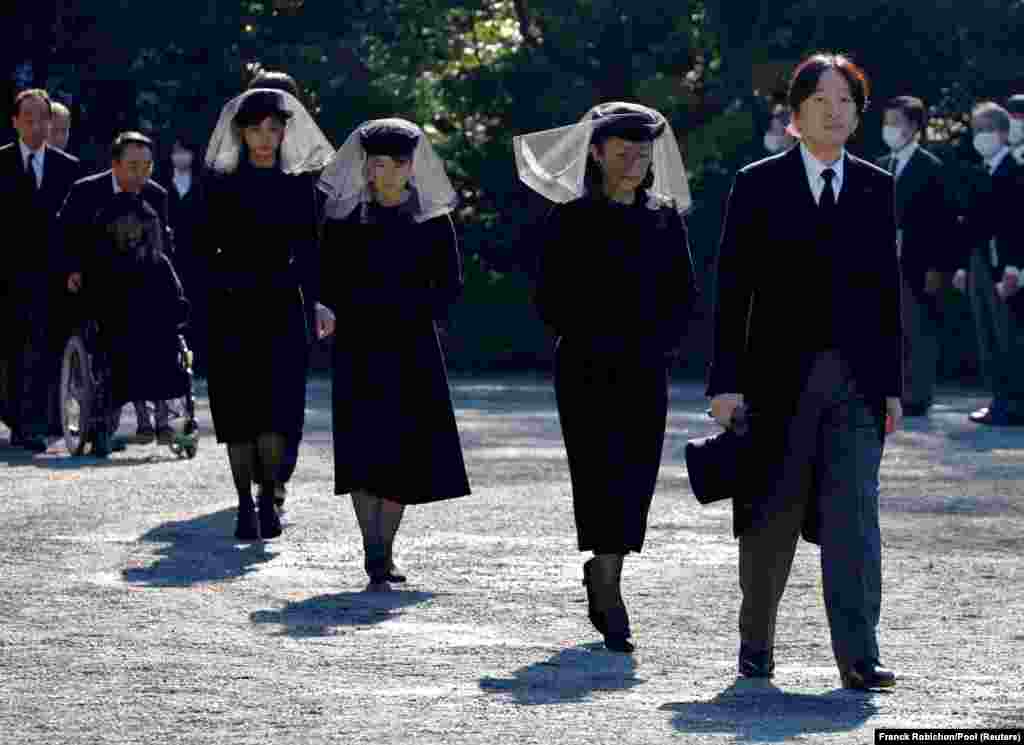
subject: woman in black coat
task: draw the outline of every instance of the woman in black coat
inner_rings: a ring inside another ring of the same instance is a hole
[[[522,180],[557,203],[544,227],[535,298],[539,313],[557,337],[555,386],[560,419],[568,455],[579,549],[595,555],[583,565],[590,617],[610,650],[630,652],[633,648],[620,580],[624,556],[643,548],[647,519],[659,470],[666,427],[670,357],[683,333],[696,293],[687,232],[680,213],[690,205],[683,167],[671,129],[659,112],[635,104],[613,103],[597,106],[575,127],[554,138],[543,133],[517,138],[516,147]]]
[[[286,438],[301,438],[304,420],[308,348],[307,308],[315,308],[319,334],[328,328],[330,313],[316,303],[318,290],[317,233],[313,187],[305,172],[323,165],[333,151],[300,102],[285,92],[254,88],[226,104],[206,155],[214,176],[209,180],[207,197],[209,234],[206,246],[211,264],[208,378],[210,402],[218,442],[226,443],[239,502],[236,536],[244,540],[277,537],[282,527],[273,503],[274,485]],[[260,483],[258,523],[251,493],[254,474]]]
[[[399,118],[365,122],[350,136],[320,180],[328,196],[323,237],[322,299],[343,321],[344,334],[335,340],[333,366],[333,426],[336,494],[351,494],[364,544],[366,570],[372,590],[388,590],[391,583],[406,581],[393,562],[393,545],[406,505],[456,498],[470,493],[436,325],[462,290],[461,258],[450,213],[457,199],[441,163],[419,126]]]

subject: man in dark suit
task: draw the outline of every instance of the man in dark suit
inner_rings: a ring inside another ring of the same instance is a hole
[[[1024,168],[1016,162],[1009,148],[1011,117],[1004,108],[993,102],[985,102],[976,107],[971,118],[975,149],[984,161],[985,176],[980,187],[971,196],[964,224],[964,241],[971,251],[954,278],[954,285],[969,295],[976,326],[982,368],[993,395],[992,403],[968,416],[976,423],[998,426],[1024,425],[1024,298],[1019,293],[1019,275],[1024,266],[1024,238],[1019,227],[1019,212],[1024,201]]]
[[[941,160],[919,145],[927,123],[926,107],[920,98],[901,96],[887,102],[884,112],[883,138],[891,152],[876,162],[894,175],[895,183],[895,209],[903,284],[903,319],[905,336],[903,412],[908,416],[925,416],[932,404],[939,356],[939,337],[941,318],[938,295],[946,275],[955,271],[958,258],[949,248],[955,245],[949,238],[956,233],[955,209]]]
[[[1024,94],[1015,94],[1008,98],[1006,108],[1011,117],[1010,129],[1008,139],[1008,143],[1014,157],[1018,164],[1024,165]]]
[[[93,233],[95,216],[121,192],[136,194],[156,212],[165,235],[166,254],[173,256],[173,241],[168,226],[168,196],[165,189],[150,179],[153,168],[153,141],[139,132],[126,132],[117,136],[111,148],[111,169],[87,177],[75,182],[59,215],[65,239],[64,275],[68,291],[76,294],[88,281],[88,268],[94,259],[93,252],[98,244]],[[137,400],[134,404],[138,420],[135,442],[144,443],[160,437],[161,442],[169,442],[173,434],[169,426],[169,410],[165,401],[156,401],[155,424],[151,423],[147,403]],[[125,313],[146,312],[146,309],[126,308]]]
[[[817,54],[796,67],[788,94],[801,145],[739,170],[730,195],[717,265],[714,353],[707,392],[716,421],[728,425],[740,404],[749,410],[756,452],[744,493],[734,495],[734,529],[739,538],[739,571],[741,588],[739,674],[750,678],[773,676],[776,616],[800,535],[820,545],[824,596],[834,653],[844,687],[863,689],[893,686],[896,676],[880,664],[877,634],[881,603],[881,545],[878,508],[878,477],[885,433],[901,420],[902,360],[901,282],[896,247],[893,181],[891,175],[844,150],[866,107],[868,83],[862,71],[842,55]]]
[[[0,414],[12,427],[12,444],[38,453],[46,449],[46,435],[56,433],[56,403],[60,355],[64,330],[57,310],[61,296],[52,261],[57,246],[56,215],[79,171],[78,159],[46,144],[52,114],[50,98],[45,90],[30,88],[16,97],[13,124],[18,133],[18,141],[0,148],[0,199],[9,229],[31,237],[30,244],[8,251],[0,271],[0,310],[7,333],[3,335],[0,361],[6,362],[8,384],[7,409]]]

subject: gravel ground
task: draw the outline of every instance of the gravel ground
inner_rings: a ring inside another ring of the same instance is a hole
[[[194,461],[178,461],[164,446],[133,446],[105,462],[69,458],[60,446],[34,458],[4,447],[8,432],[0,428],[0,743],[487,743],[825,742],[870,744],[878,727],[1024,727],[1024,429],[982,429],[965,419],[982,397],[946,389],[930,419],[914,419],[888,443],[881,476],[885,591],[881,630],[883,661],[901,677],[893,693],[842,691],[830,652],[816,547],[801,543],[781,612],[774,682],[736,680],[737,551],[727,504],[699,507],[689,489],[682,456],[686,439],[711,433],[699,385],[675,385],[664,462],[644,554],[627,558],[624,582],[638,649],[632,657],[608,653],[587,623],[564,452],[550,382],[540,379],[453,380],[459,424],[474,493],[468,498],[409,509],[395,551],[410,580],[405,590],[384,594],[364,594],[359,533],[348,500],[332,495],[328,382],[311,382],[306,436],[290,493],[285,536],[268,543],[240,544],[233,539],[234,499],[225,452],[207,435]],[[208,409],[200,396],[202,425],[209,431]]]

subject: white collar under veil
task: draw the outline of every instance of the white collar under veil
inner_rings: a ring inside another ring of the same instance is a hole
[[[280,148],[280,167],[283,172],[291,174],[308,172],[322,168],[334,153],[334,149],[303,105],[290,93],[274,89],[255,88],[246,91],[225,104],[210,139],[205,158],[205,166],[219,173],[233,173],[238,167],[243,144],[240,130],[234,123],[235,117],[243,104],[251,95],[271,93],[277,95],[282,110],[288,113],[284,134]]]
[[[690,209],[692,201],[684,164],[677,140],[667,119],[656,110],[636,104],[613,102],[595,106],[576,124],[517,136],[512,139],[519,179],[536,192],[555,203],[566,203],[587,195],[586,173],[591,141],[596,130],[601,127],[631,124],[639,119],[646,128],[656,127],[658,132],[652,143],[653,184],[648,189],[648,207],[657,208],[670,203],[682,215]]]
[[[421,222],[452,212],[458,204],[458,196],[447,175],[444,164],[420,127],[404,119],[389,118],[366,121],[354,130],[323,171],[317,186],[328,196],[323,210],[327,218],[341,220],[373,201],[366,170],[367,153],[363,145],[363,138],[366,133],[389,129],[398,132],[405,132],[417,138],[412,155],[412,167],[409,185],[412,197],[406,204],[415,222]]]

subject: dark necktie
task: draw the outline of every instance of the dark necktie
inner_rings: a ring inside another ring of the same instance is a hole
[[[28,178],[31,189],[34,192],[38,190],[38,184],[34,166],[36,153],[30,151],[27,161],[27,165],[26,174]]]
[[[828,168],[822,172],[822,178],[826,181],[819,200],[819,208],[823,214],[830,214],[834,209],[836,205],[835,193],[832,184],[835,173],[834,169]]]

